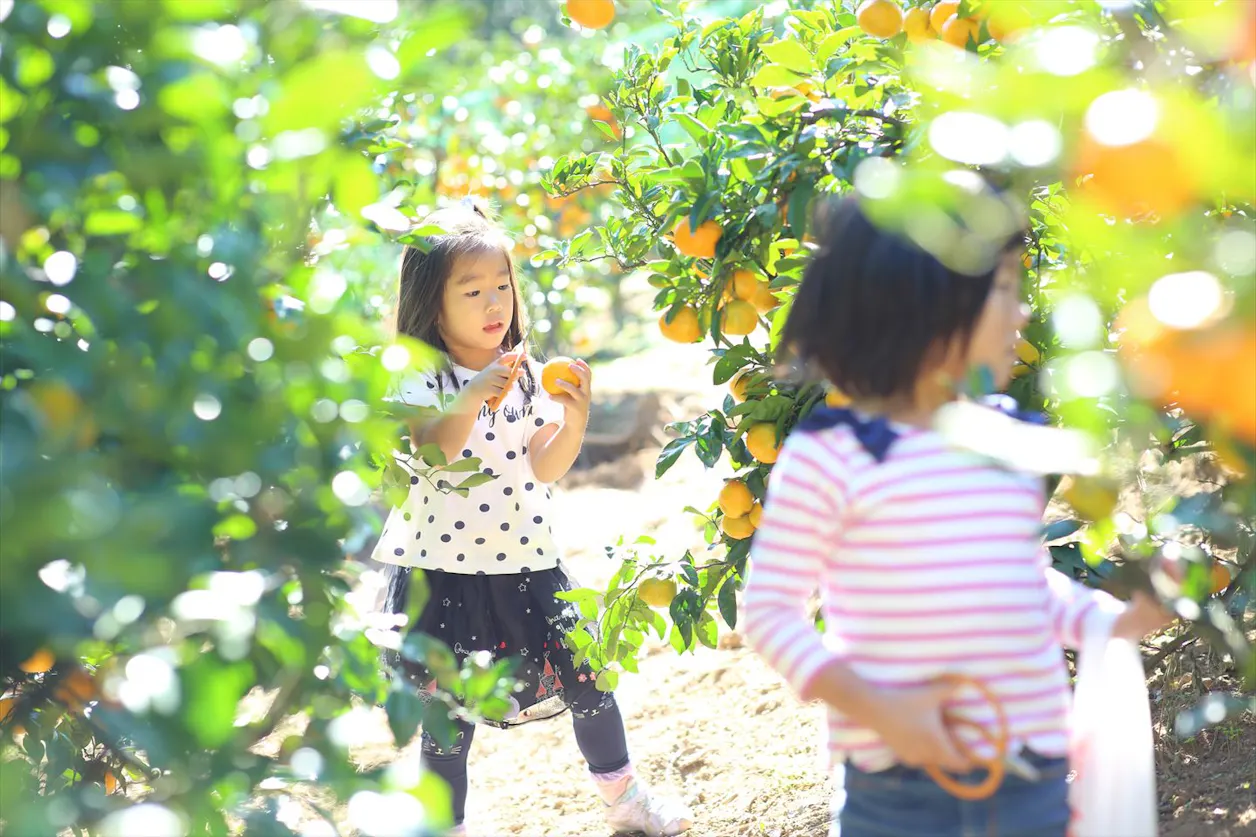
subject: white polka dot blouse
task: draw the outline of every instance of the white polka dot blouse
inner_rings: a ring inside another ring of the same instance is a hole
[[[392,509],[372,557],[381,562],[463,574],[508,574],[557,567],[559,553],[552,536],[552,503],[550,487],[537,479],[530,464],[529,442],[544,425],[562,423],[564,408],[541,389],[538,365],[530,361],[537,392],[528,398],[516,384],[494,412],[484,403],[460,457],[479,457],[482,471],[496,476],[494,480],[470,489],[467,497],[439,490],[425,478],[412,474],[409,494],[403,506]],[[442,407],[457,392],[451,376],[456,376],[459,388],[469,382],[476,372],[454,364],[452,374],[411,374],[401,381],[389,399],[417,407]],[[398,459],[405,468],[407,458],[399,452]]]

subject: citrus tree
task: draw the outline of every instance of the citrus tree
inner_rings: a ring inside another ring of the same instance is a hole
[[[0,623],[0,813],[6,833],[290,834],[299,820],[322,817],[330,834],[341,826],[332,810],[346,802],[349,824],[363,834],[425,833],[448,822],[446,790],[412,764],[361,772],[348,758],[372,704],[385,703],[395,740],[405,744],[424,720],[438,733],[456,699],[472,714],[505,712],[506,669],[475,657],[459,669],[448,650],[415,635],[399,651],[430,666],[442,689],[430,704],[381,678],[377,654],[347,597],[344,551],[379,526],[366,506],[402,433],[399,421],[375,410],[391,375],[423,359],[424,347],[403,343],[379,351],[379,325],[365,322],[341,272],[323,261],[315,218],[335,217],[343,231],[371,230],[383,210],[366,110],[400,89],[434,84],[433,55],[473,31],[461,5],[207,0],[99,4],[80,0],[0,2]],[[485,479],[426,450],[410,479],[444,479],[457,491]],[[298,806],[292,794],[302,783],[318,783]]]
[[[708,467],[724,462],[736,473],[707,507],[686,509],[704,521],[707,551],[658,556],[647,541],[612,548],[624,561],[606,589],[573,592],[592,630],[571,637],[611,684],[620,669],[633,670],[645,632],[655,630],[679,651],[716,644],[719,616],[731,628],[771,469],[785,434],[813,408],[846,400],[824,383],[781,376],[775,371],[779,337],[807,259],[813,215],[827,197],[858,192],[875,218],[960,268],[976,250],[949,217],[983,218],[967,227],[1005,233],[1021,225],[977,186],[977,173],[1024,203],[1031,236],[1024,263],[1032,313],[1010,394],[1089,443],[1092,452],[1056,493],[1069,515],[1044,531],[1058,569],[1098,585],[1155,587],[1195,631],[1215,643],[1234,659],[1250,690],[1256,683],[1256,660],[1247,637],[1256,560],[1256,457],[1256,215],[1253,8],[1247,3],[1136,2],[1119,3],[998,0],[926,3],[787,3],[700,25],[683,12],[669,16],[675,33],[653,50],[629,49],[607,104],[625,131],[614,151],[564,156],[547,173],[545,186],[557,195],[610,183],[621,210],[577,244],[536,259],[613,258],[622,269],[647,271],[664,337],[710,347],[713,382],[730,387],[722,403],[676,426],[657,463],[660,477],[681,455],[694,454]],[[1209,463],[1219,477],[1206,491],[1173,482],[1185,461]],[[1180,719],[1187,732],[1202,722],[1197,712]],[[977,395],[989,388],[978,374],[970,387]]]

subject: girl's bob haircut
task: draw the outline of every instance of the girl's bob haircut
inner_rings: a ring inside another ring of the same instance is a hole
[[[801,366],[804,374],[821,374],[851,398],[883,399],[910,395],[930,359],[957,340],[967,342],[982,311],[999,266],[1010,254],[1024,250],[1026,236],[1022,230],[989,244],[990,256],[975,272],[961,272],[951,268],[905,236],[872,222],[857,198],[846,197],[831,203],[821,215],[820,247],[806,269],[782,334],[782,360]]]

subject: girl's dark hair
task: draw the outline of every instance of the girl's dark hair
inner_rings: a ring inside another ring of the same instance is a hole
[[[506,258],[514,300],[513,315],[503,338],[503,345],[508,351],[517,347],[523,342],[526,319],[509,238],[490,218],[487,208],[468,199],[455,206],[436,211],[424,219],[419,226],[437,226],[442,232],[425,237],[425,247],[406,245],[402,258],[394,326],[395,333],[419,340],[439,350],[448,364],[449,356],[439,328],[446,283],[458,257],[496,252]],[[535,394],[535,382],[529,366],[524,363],[520,380],[526,398]],[[447,368],[438,371],[438,378],[443,390],[444,376],[448,372],[454,390],[459,388],[457,377]]]
[[[871,222],[855,198],[843,198],[830,206],[821,221],[820,248],[807,267],[782,334],[782,351],[786,360],[800,362],[806,371],[819,371],[847,395],[857,398],[887,398],[911,393],[931,351],[953,339],[968,340],[981,313],[1002,256],[1026,245],[1023,231],[995,244],[996,254],[979,273],[956,272],[909,239]]]

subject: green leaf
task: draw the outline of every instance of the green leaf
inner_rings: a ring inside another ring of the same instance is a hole
[[[718,642],[718,627],[713,617],[708,614],[704,614],[698,622],[695,629],[695,634],[699,641],[706,647],[712,649],[716,649]]]
[[[457,460],[445,466],[441,467],[441,471],[445,473],[455,473],[478,472],[482,464],[482,460],[477,457],[470,457]]]
[[[809,178],[802,178],[797,184],[789,199],[788,220],[792,233],[797,237],[801,239],[806,233],[810,217],[810,207],[814,192],[814,181]]]
[[[762,45],[762,51],[772,62],[783,66],[798,73],[809,74],[817,69],[814,58],[798,41],[790,39],[777,41]]]
[[[700,146],[704,146],[707,142],[709,131],[706,126],[688,113],[678,113],[675,117],[677,121],[681,126],[694,140]]]
[[[341,156],[337,166],[333,187],[333,202],[337,210],[344,215],[355,219],[359,217],[362,208],[377,201],[379,197],[379,181],[367,160],[360,156],[346,154]]]
[[[1044,527],[1043,540],[1048,543],[1060,540],[1077,532],[1085,525],[1082,521],[1073,519],[1063,519],[1052,522]]]
[[[750,82],[751,86],[756,88],[773,87],[792,87],[808,76],[807,72],[796,72],[781,64],[769,64],[762,67],[752,78]]]
[[[595,683],[598,690],[605,692],[609,692],[614,691],[618,684],[618,673],[611,670],[604,670],[598,673]]]
[[[84,223],[84,231],[87,235],[96,236],[110,236],[131,233],[142,228],[142,220],[138,215],[119,209],[107,209],[94,211],[88,215]]]
[[[498,477],[485,473],[477,473],[469,476],[456,486],[460,490],[471,489],[488,483],[493,481]]]
[[[369,104],[380,82],[367,66],[363,52],[344,50],[316,54],[284,75],[281,81],[279,94],[270,98],[270,109],[264,120],[266,133],[273,135],[292,130],[313,129],[330,131],[338,126],[341,120],[350,117],[360,108]]]
[[[157,96],[158,104],[166,113],[190,123],[199,124],[220,119],[228,113],[230,106],[227,88],[220,78],[208,72],[196,72],[162,87]]]
[[[237,541],[245,540],[254,536],[258,530],[255,522],[250,516],[243,514],[235,514],[224,519],[214,526],[213,533],[216,537],[227,537]]]
[[[670,441],[662,450],[656,464],[656,479],[661,478],[674,464],[686,448],[694,442],[694,437],[684,437]]]
[[[719,590],[717,602],[720,613],[726,624],[730,629],[735,629],[738,615],[736,599],[736,586],[731,572],[725,579]]]
[[[189,664],[180,669],[183,701],[182,714],[188,729],[192,732],[200,746],[212,750],[224,745],[234,734],[238,702],[254,683],[255,674],[252,665],[247,662],[226,663],[214,653],[199,655]]]
[[[861,31],[858,26],[846,28],[828,35],[817,47],[816,58],[821,64],[825,63],[844,45],[859,35]]]
[[[431,466],[443,467],[447,465],[448,461],[446,455],[438,443],[429,443],[419,447],[415,453],[418,457]]]

